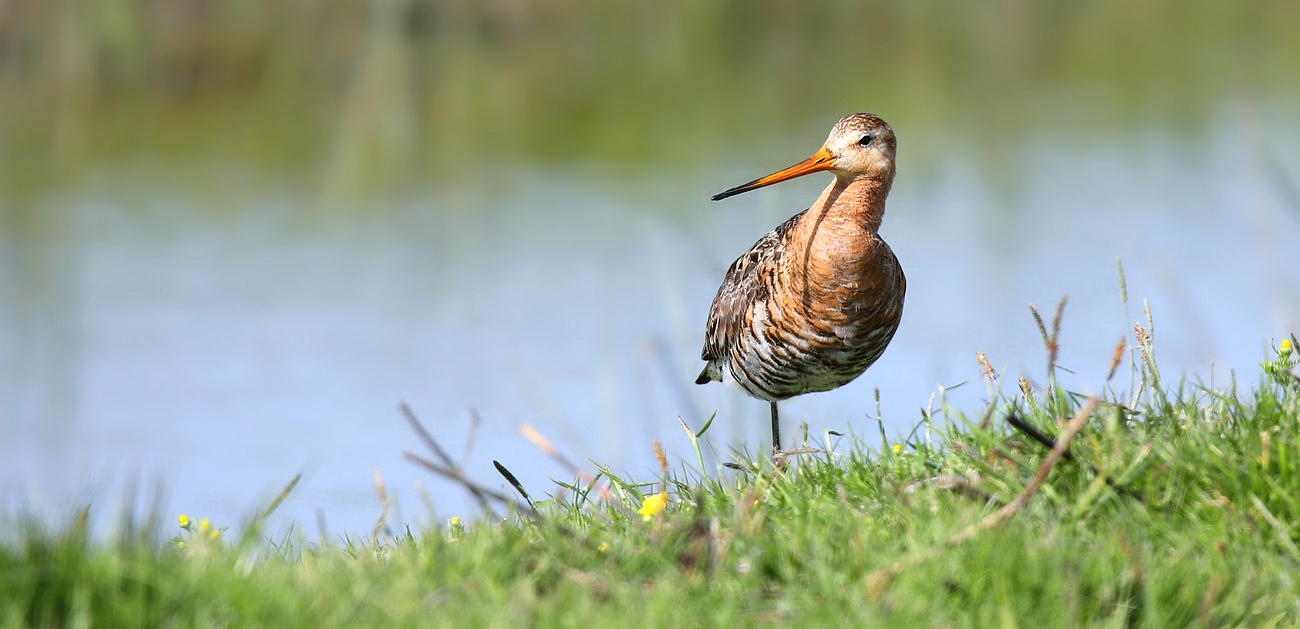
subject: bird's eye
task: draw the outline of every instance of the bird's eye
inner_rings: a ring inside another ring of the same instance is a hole
[[[871,135],[864,135],[858,142],[859,145],[865,147],[870,145],[873,139]]]

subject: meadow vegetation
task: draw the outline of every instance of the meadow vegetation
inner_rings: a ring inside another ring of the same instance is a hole
[[[1047,374],[1031,380],[984,369],[988,406],[964,410],[940,403],[907,434],[804,434],[782,466],[747,450],[714,454],[734,467],[709,467],[698,449],[677,462],[663,454],[660,478],[634,479],[601,467],[539,496],[526,496],[503,480],[469,479],[436,449],[411,459],[462,485],[485,504],[479,518],[410,524],[382,521],[369,534],[339,538],[263,530],[269,504],[236,528],[170,514],[123,520],[111,537],[97,536],[89,507],[60,525],[15,513],[0,514],[0,628],[84,626],[398,627],[874,625],[1071,627],[1300,626],[1300,349],[1294,336],[1273,348],[1258,372],[1219,386],[1158,372],[1148,323],[1117,349],[1111,374],[1095,374],[1096,398],[1063,389],[1055,379],[1056,325],[1040,324],[1049,354]],[[1134,130],[1151,122],[1208,130],[1226,100],[1291,98],[1300,51],[1300,3],[1046,3],[1001,0],[995,12],[959,3],[887,1],[877,3],[671,0],[664,4],[495,0],[185,0],[17,0],[0,4],[0,224],[16,234],[45,230],[46,207],[22,203],[135,159],[173,185],[191,162],[203,178],[218,178],[212,164],[248,164],[277,183],[302,176],[347,191],[442,180],[497,162],[697,163],[753,149],[761,137],[808,138],[809,126],[867,105],[916,133],[916,152],[947,153],[953,134],[973,136],[975,147],[1016,146],[1041,129]],[[682,426],[699,449],[711,448],[707,426]]]
[[[1295,626],[1300,622],[1300,354],[1293,336],[1274,347],[1254,384],[1214,388],[1186,379],[1168,380],[1157,369],[1148,326],[1136,325],[1133,340],[1119,345],[1102,394],[1090,398],[1059,388],[1054,376],[1055,332],[1044,327],[1049,356],[1048,375],[1039,386],[1022,377],[1007,383],[982,359],[990,403],[970,415],[941,403],[903,438],[807,433],[781,466],[766,457],[734,450],[727,465],[706,471],[699,449],[675,465],[661,452],[662,477],[632,481],[601,467],[534,501],[502,466],[507,482],[483,483],[465,478],[429,435],[430,457],[409,457],[461,483],[486,506],[480,518],[402,527],[380,521],[373,535],[312,540],[294,530],[271,539],[254,518],[237,534],[183,518],[177,535],[164,541],[158,520],[124,527],[112,541],[89,535],[85,511],[64,528],[11,516],[0,530],[0,626],[272,626],[276,627],[443,626],[757,626],[761,625],[1074,627]],[[709,448],[706,430],[683,426],[696,445]],[[1124,393],[1112,385],[1118,372],[1132,383]]]

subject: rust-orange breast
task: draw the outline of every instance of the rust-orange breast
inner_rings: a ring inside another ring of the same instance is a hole
[[[708,363],[698,382],[730,379],[755,397],[771,401],[839,387],[858,377],[879,358],[897,330],[905,298],[906,280],[897,258],[873,228],[879,221],[866,221],[855,208],[827,204],[796,216],[768,234],[731,265],[710,310],[703,356]]]

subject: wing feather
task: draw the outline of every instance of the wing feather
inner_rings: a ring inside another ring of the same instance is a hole
[[[724,358],[735,343],[743,327],[747,323],[754,304],[767,298],[767,289],[762,277],[767,270],[774,268],[783,254],[786,234],[806,212],[806,209],[763,236],[744,254],[737,258],[728,269],[711,306],[706,328],[702,359],[706,361],[714,361]]]

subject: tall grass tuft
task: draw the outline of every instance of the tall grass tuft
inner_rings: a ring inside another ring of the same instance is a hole
[[[707,425],[690,433],[698,450],[677,463],[660,450],[660,476],[643,483],[599,466],[546,498],[501,499],[505,518],[428,523],[414,531],[355,539],[310,541],[301,535],[254,544],[195,534],[192,524],[167,543],[140,536],[113,544],[88,538],[83,524],[56,531],[39,522],[10,519],[0,549],[0,623],[9,626],[556,626],[715,626],[820,625],[1092,627],[1293,626],[1300,622],[1300,384],[1295,338],[1284,341],[1266,358],[1254,387],[1213,389],[1193,380],[1162,378],[1155,365],[1149,324],[1115,350],[1134,347],[1134,389],[1085,398],[1052,382],[1037,390],[1023,376],[1012,394],[990,385],[990,406],[971,416],[938,400],[929,430],[873,446],[855,435],[807,437],[784,468],[746,451],[733,451],[725,464],[704,469]]]

